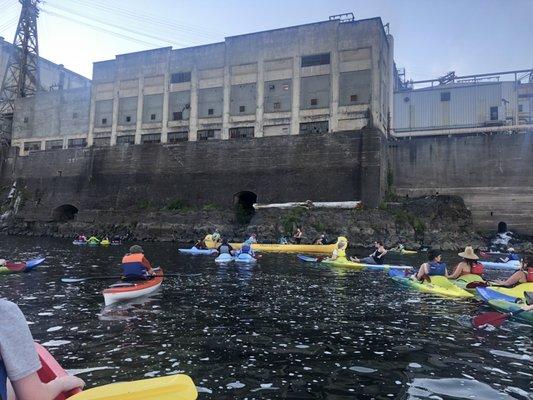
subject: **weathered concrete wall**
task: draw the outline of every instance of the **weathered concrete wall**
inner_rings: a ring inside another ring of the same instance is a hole
[[[310,199],[317,201],[362,200],[369,206],[377,206],[381,200],[382,156],[385,140],[382,134],[375,131],[364,132],[276,137],[235,141],[185,142],[174,145],[143,145],[61,150],[37,152],[25,157],[13,157],[7,160],[10,168],[5,168],[2,183],[5,187],[17,179],[25,197],[20,217],[49,220],[55,207],[70,203],[80,210],[137,210],[148,204],[158,210],[178,199],[195,206],[210,203],[229,209],[233,207],[233,195],[244,190],[256,193],[260,202],[304,201]]]
[[[391,143],[391,157],[394,175],[394,185],[398,194],[412,197],[430,194],[452,194],[461,196],[473,215],[474,224],[479,228],[485,230],[494,230],[498,222],[503,221],[507,222],[511,230],[530,235],[533,235],[533,132],[511,134],[505,133],[494,134],[466,135],[447,137],[418,137],[410,139],[401,139]]]

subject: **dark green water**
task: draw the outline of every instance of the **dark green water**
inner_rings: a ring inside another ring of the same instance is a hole
[[[199,399],[389,399],[530,399],[533,388],[532,327],[509,321],[499,328],[490,330],[474,330],[469,323],[471,317],[488,309],[474,301],[453,301],[402,289],[380,272],[358,272],[303,264],[293,255],[266,255],[253,267],[218,267],[211,257],[178,255],[176,244],[142,244],[151,261],[182,277],[164,280],[161,291],[148,299],[104,309],[101,291],[111,281],[94,281],[73,285],[60,283],[61,276],[92,276],[118,273],[118,263],[127,246],[103,248],[75,247],[67,241],[37,238],[0,237],[0,258],[27,259],[42,254],[47,257],[46,263],[29,274],[0,276],[0,295],[17,303],[26,315],[35,339],[45,344],[65,368],[78,374],[91,386],[122,380],[137,379],[174,373],[186,373],[192,377],[200,391]],[[423,261],[421,257],[397,257],[390,260],[407,264]],[[458,259],[448,254],[448,262]]]

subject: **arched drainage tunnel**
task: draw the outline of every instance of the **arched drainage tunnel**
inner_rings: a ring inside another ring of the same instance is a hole
[[[79,210],[78,209],[78,208],[72,205],[68,204],[65,204],[58,207],[53,210],[53,220],[56,222],[66,222],[74,219]]]
[[[233,202],[236,214],[237,221],[241,223],[249,223],[253,216],[255,211],[253,204],[257,202],[257,196],[254,192],[248,191],[242,191],[235,194],[233,198]]]

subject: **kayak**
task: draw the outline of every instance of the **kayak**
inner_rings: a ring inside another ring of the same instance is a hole
[[[6,266],[0,267],[0,275],[7,274],[17,273],[22,272],[29,272],[34,269],[45,261],[44,257],[32,259],[25,262],[17,263],[6,262]]]
[[[229,263],[234,261],[234,257],[230,254],[226,253],[222,253],[224,254],[220,254],[216,259],[215,257],[215,262],[220,264]]]
[[[71,243],[74,245],[87,245],[87,241],[75,240]]]
[[[392,249],[388,251],[392,253],[399,253],[403,255],[407,255],[418,254],[418,251],[402,249],[401,250],[393,249]]]
[[[111,241],[111,245],[114,246],[122,245],[122,242],[118,241]]]
[[[533,291],[533,282],[525,282],[517,285],[511,288],[504,287],[492,286],[482,288],[478,288],[477,292],[481,297],[484,301],[488,301],[492,299],[500,299],[514,302],[515,301],[525,300],[525,296],[524,292],[528,292]]]
[[[405,275],[405,271],[397,269],[389,269],[389,275],[395,282],[413,289],[426,293],[430,293],[445,297],[460,298],[474,298],[473,294],[465,290],[458,287],[447,278],[443,276],[431,276],[431,282],[423,281],[425,282],[420,282],[417,280],[413,280],[406,276]]]
[[[488,304],[493,308],[501,312],[506,313],[515,312],[521,309],[521,306],[515,303],[502,300],[489,300]],[[528,324],[533,325],[533,311],[524,311],[519,313],[512,316],[511,318],[524,322]]]
[[[520,261],[516,260],[511,260],[505,263],[501,262],[494,262],[481,260],[480,262],[485,268],[490,269],[502,269],[515,270],[520,269]]]
[[[110,245],[110,241],[109,240],[105,240],[105,239],[101,241],[100,244],[100,245],[104,246],[108,246]]]
[[[68,398],[72,400],[137,400],[141,399],[146,400],[193,400],[197,399],[198,393],[195,384],[189,376],[182,374],[174,374],[174,375],[140,380],[129,382],[119,382],[88,389],[82,391],[79,389],[75,389],[67,393],[63,393],[56,397],[55,400],[64,400]],[[36,343],[35,345],[41,364],[41,369],[37,372],[42,383],[47,383],[59,377],[67,376],[68,374],[48,351],[42,346]]]
[[[476,288],[472,288],[472,289],[466,287],[469,283],[476,282],[484,282],[484,280],[481,276],[474,274],[467,274],[461,276],[455,280],[449,280],[454,284],[462,289],[466,290],[475,295],[476,295]]]
[[[304,244],[265,244],[255,243],[251,246],[253,251],[260,252],[283,253],[301,253],[324,254],[330,254],[337,248],[337,244],[318,245]],[[204,240],[208,248],[216,249],[220,244],[220,242],[216,242],[212,240],[211,235],[207,235]],[[242,247],[242,243],[229,243],[236,251]]]
[[[408,269],[409,270],[413,268],[410,266],[391,265],[385,264],[381,265],[373,264],[359,263],[351,261],[344,257],[333,260],[325,259],[321,260],[316,257],[312,257],[299,254],[297,257],[301,260],[307,262],[319,262],[326,265],[330,266],[350,268],[358,270],[379,270],[379,271],[391,269],[392,268],[404,270]]]
[[[103,291],[104,299],[106,306],[116,302],[125,301],[150,294],[158,290],[162,283],[164,272],[162,268],[153,270],[159,275],[148,280],[137,281],[129,282],[125,281],[112,285]]]
[[[241,254],[236,255],[234,259],[236,263],[241,264],[255,264],[257,261],[258,260],[249,254],[245,253],[241,253]]]
[[[181,249],[183,248],[178,249],[180,253],[194,255],[211,255],[217,252],[216,249],[199,249],[193,246],[191,249]]]

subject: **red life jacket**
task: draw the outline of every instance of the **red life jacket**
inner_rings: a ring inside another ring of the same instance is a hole
[[[482,275],[484,272],[484,266],[480,263],[474,263],[471,268],[471,274]]]
[[[533,267],[528,267],[526,273],[525,271],[526,275],[527,282],[533,282]]]

